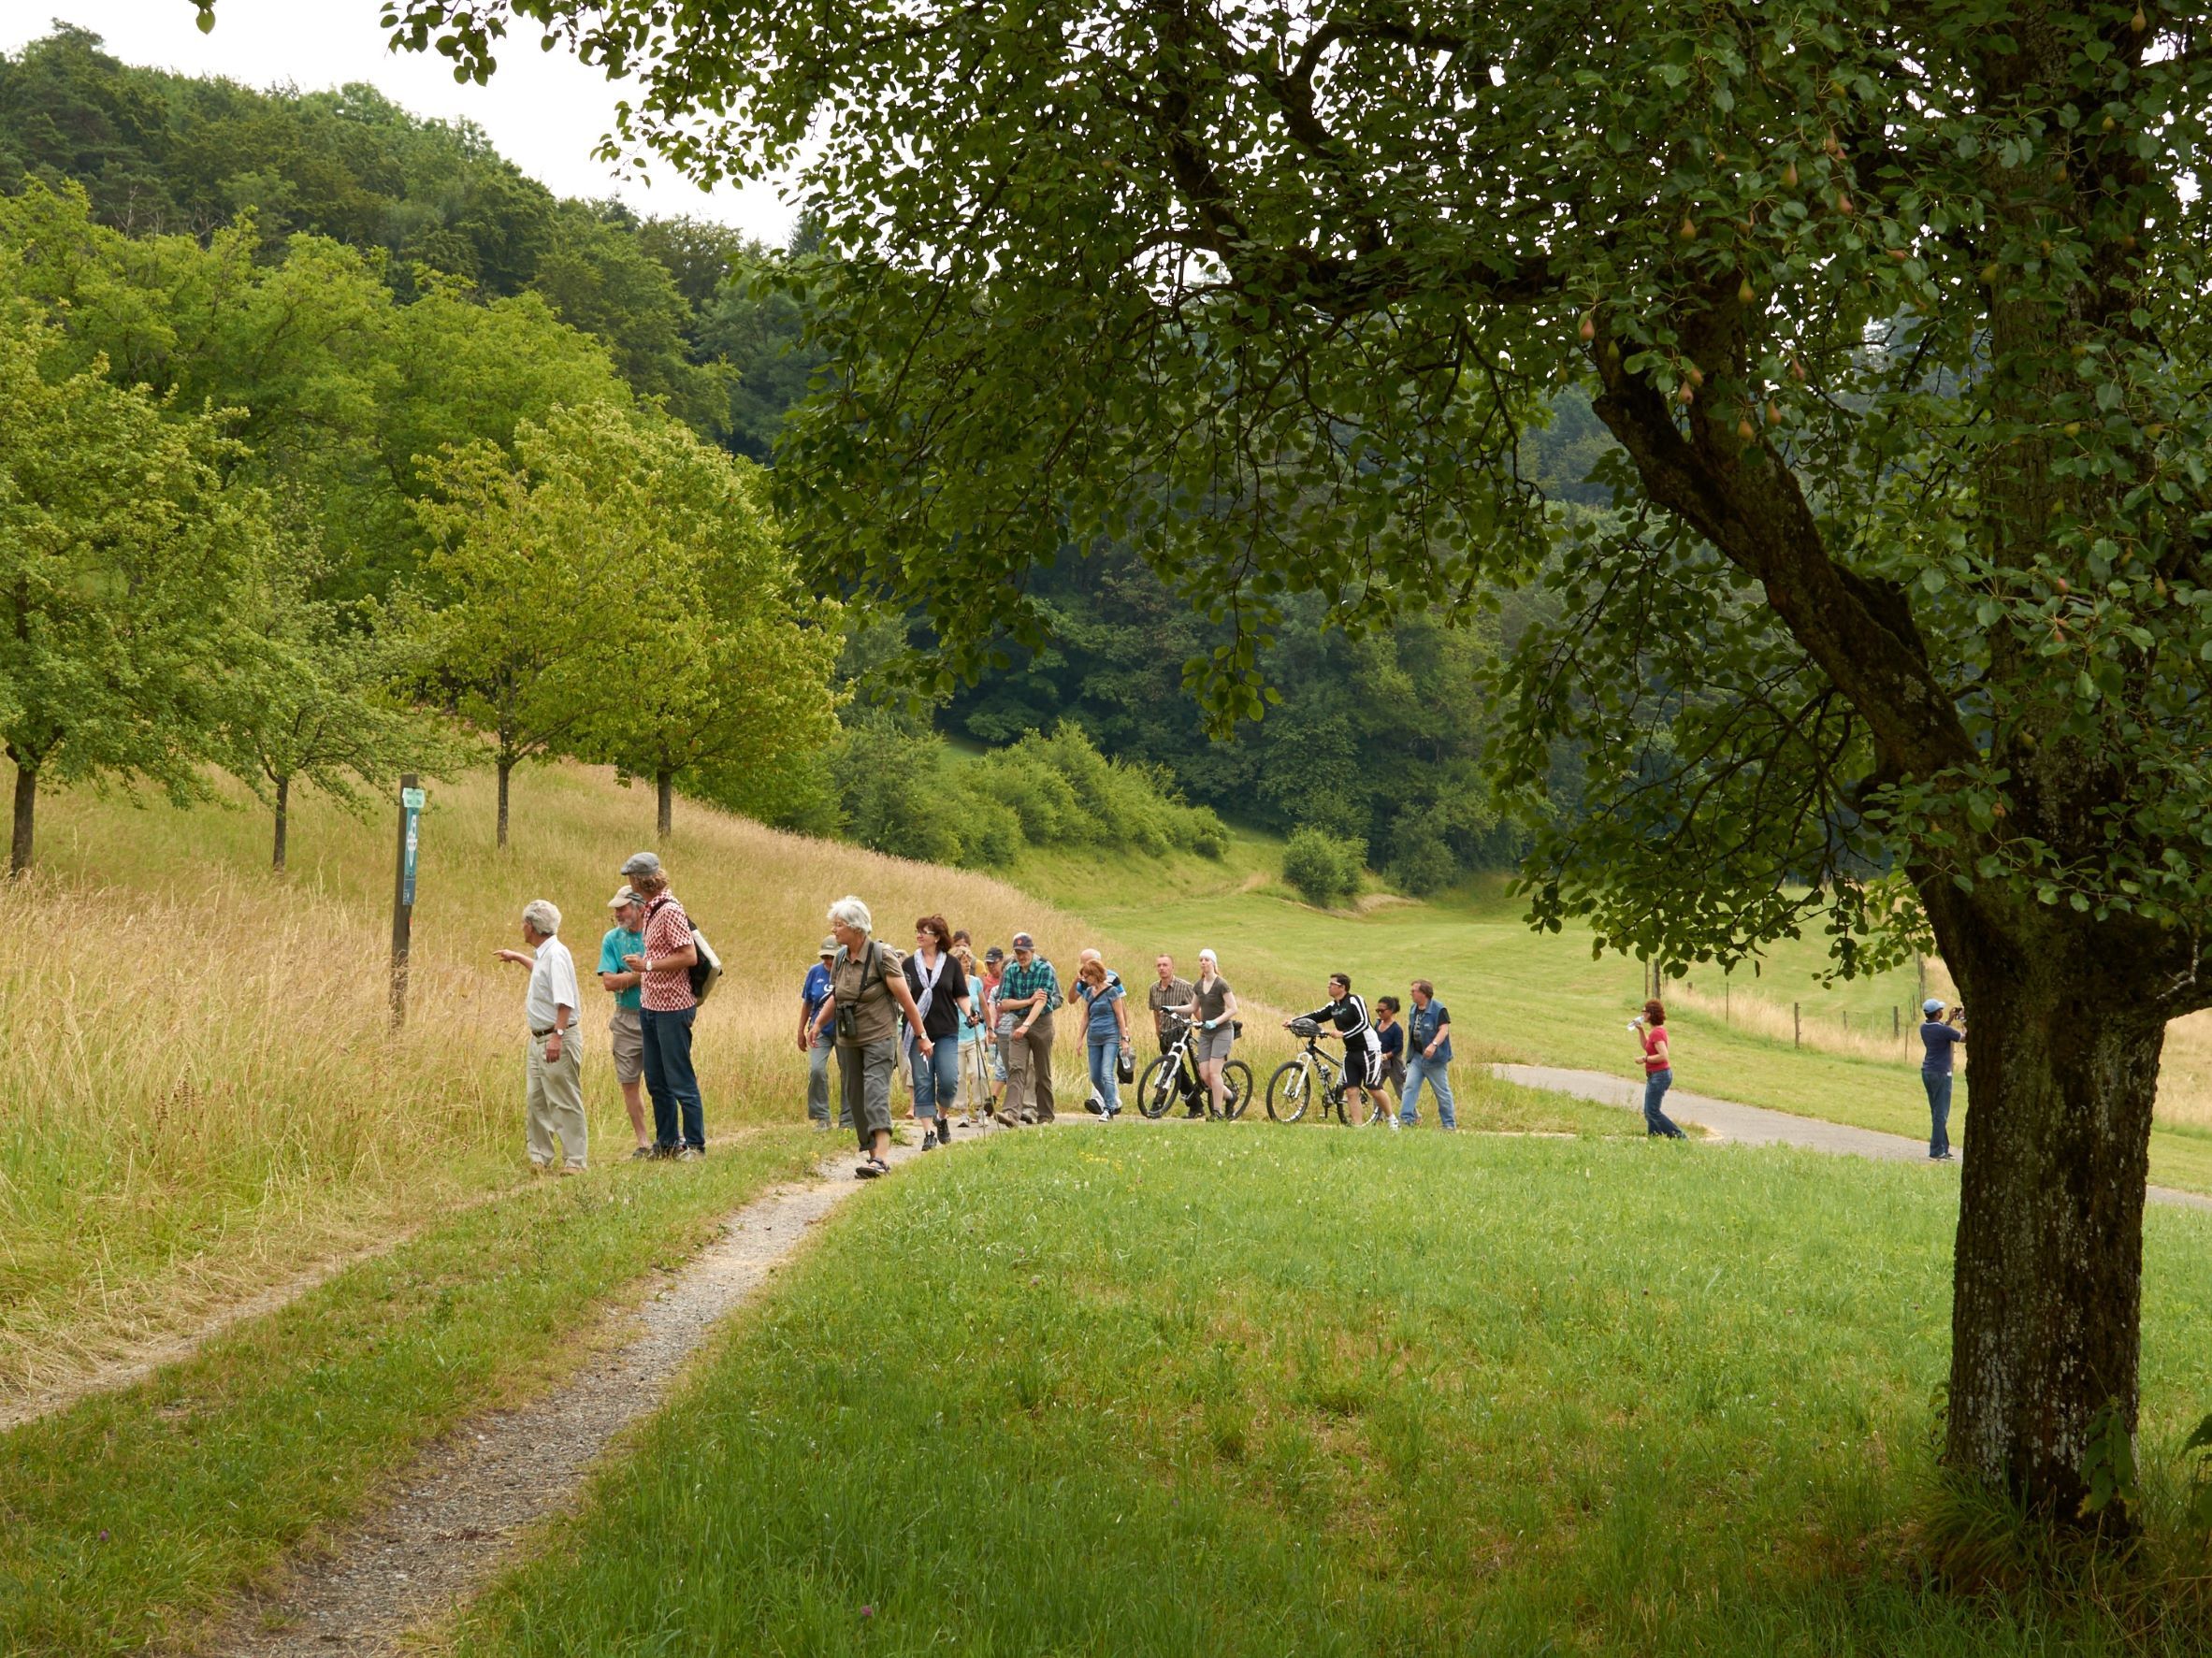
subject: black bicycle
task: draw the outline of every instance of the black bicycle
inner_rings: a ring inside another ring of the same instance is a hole
[[[1270,1118],[1279,1122],[1297,1122],[1318,1097],[1324,1120],[1332,1108],[1346,1126],[1365,1126],[1380,1119],[1382,1112],[1363,1099],[1357,1120],[1345,1102],[1347,1092],[1341,1065],[1315,1045],[1320,1037],[1336,1034],[1316,1021],[1301,1017],[1290,1021],[1289,1031],[1303,1042],[1303,1051],[1278,1068],[1267,1086],[1266,1107]]]
[[[1199,1078],[1192,1053],[1195,1027],[1188,1020],[1169,1020],[1170,1048],[1148,1066],[1140,1084],[1137,1104],[1140,1114],[1148,1119],[1158,1119],[1178,1102],[1190,1107],[1203,1106],[1209,1117],[1216,1116],[1210,1091]],[[1224,1108],[1219,1115],[1223,1121],[1241,1117],[1253,1093],[1253,1076],[1247,1063],[1233,1058],[1223,1065]],[[1233,1033],[1241,1034],[1241,1023],[1232,1025]]]

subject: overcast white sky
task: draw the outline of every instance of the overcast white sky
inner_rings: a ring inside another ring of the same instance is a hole
[[[649,188],[616,180],[590,151],[612,126],[616,87],[562,51],[541,52],[533,30],[509,41],[488,86],[456,84],[447,60],[435,54],[390,53],[379,26],[380,0],[219,0],[214,32],[201,35],[193,0],[0,0],[0,50],[13,53],[60,18],[103,36],[110,51],[125,62],[198,74],[219,74],[255,87],[288,85],[310,91],[366,80],[417,115],[475,121],[503,154],[561,196],[620,196],[641,212],[683,213],[727,223],[769,244],[786,242],[795,216],[768,186],[726,187],[707,195],[664,167]]]

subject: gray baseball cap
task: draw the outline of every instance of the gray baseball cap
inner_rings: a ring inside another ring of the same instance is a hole
[[[609,909],[619,909],[625,906],[638,901],[636,893],[626,884],[608,902]]]
[[[662,862],[655,853],[648,851],[640,851],[628,858],[620,867],[620,872],[626,876],[654,876],[662,873]]]
[[[823,937],[818,954],[825,957],[833,956],[840,947],[837,939],[832,935]]]

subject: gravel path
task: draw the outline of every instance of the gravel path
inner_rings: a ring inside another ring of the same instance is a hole
[[[1702,1126],[1719,1138],[1752,1145],[1788,1145],[1836,1154],[1928,1163],[1926,1141],[1702,1096],[1676,1088],[1666,1095],[1666,1112],[1671,1118]],[[1493,1064],[1490,1071],[1501,1080],[1562,1093],[1641,1114],[1642,1086],[1632,1080],[1600,1073],[1544,1066]],[[2152,1202],[2212,1210],[2212,1197],[2152,1185],[2147,1191]],[[1955,1165],[1934,1166],[1948,1173]]]
[[[433,1446],[399,1480],[396,1493],[382,1510],[334,1541],[325,1554],[297,1562],[279,1586],[243,1605],[207,1645],[214,1651],[264,1658],[391,1652],[409,1629],[451,1608],[487,1579],[519,1535],[571,1500],[597,1456],[619,1432],[657,1409],[685,1364],[720,1319],[743,1305],[797,1251],[808,1231],[865,1185],[851,1175],[857,1158],[848,1146],[821,1163],[815,1182],[773,1189],[730,1215],[720,1237],[691,1259],[634,1313],[619,1319],[580,1370],[542,1400],[471,1420]],[[920,1154],[918,1146],[893,1146],[889,1160],[895,1167]]]

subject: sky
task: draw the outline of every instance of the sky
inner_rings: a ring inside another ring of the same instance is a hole
[[[457,84],[442,56],[386,51],[378,0],[219,0],[215,30],[200,34],[194,0],[0,0],[0,50],[11,53],[48,32],[56,17],[102,36],[111,53],[130,64],[225,77],[256,87],[290,85],[308,92],[365,80],[415,114],[477,123],[501,153],[559,195],[598,198],[615,195],[643,213],[684,214],[732,224],[758,240],[779,245],[788,239],[795,217],[769,185],[726,186],[707,195],[661,166],[649,189],[615,176],[590,152],[612,127],[619,89],[564,51],[542,52],[532,30],[508,41],[487,86]]]

